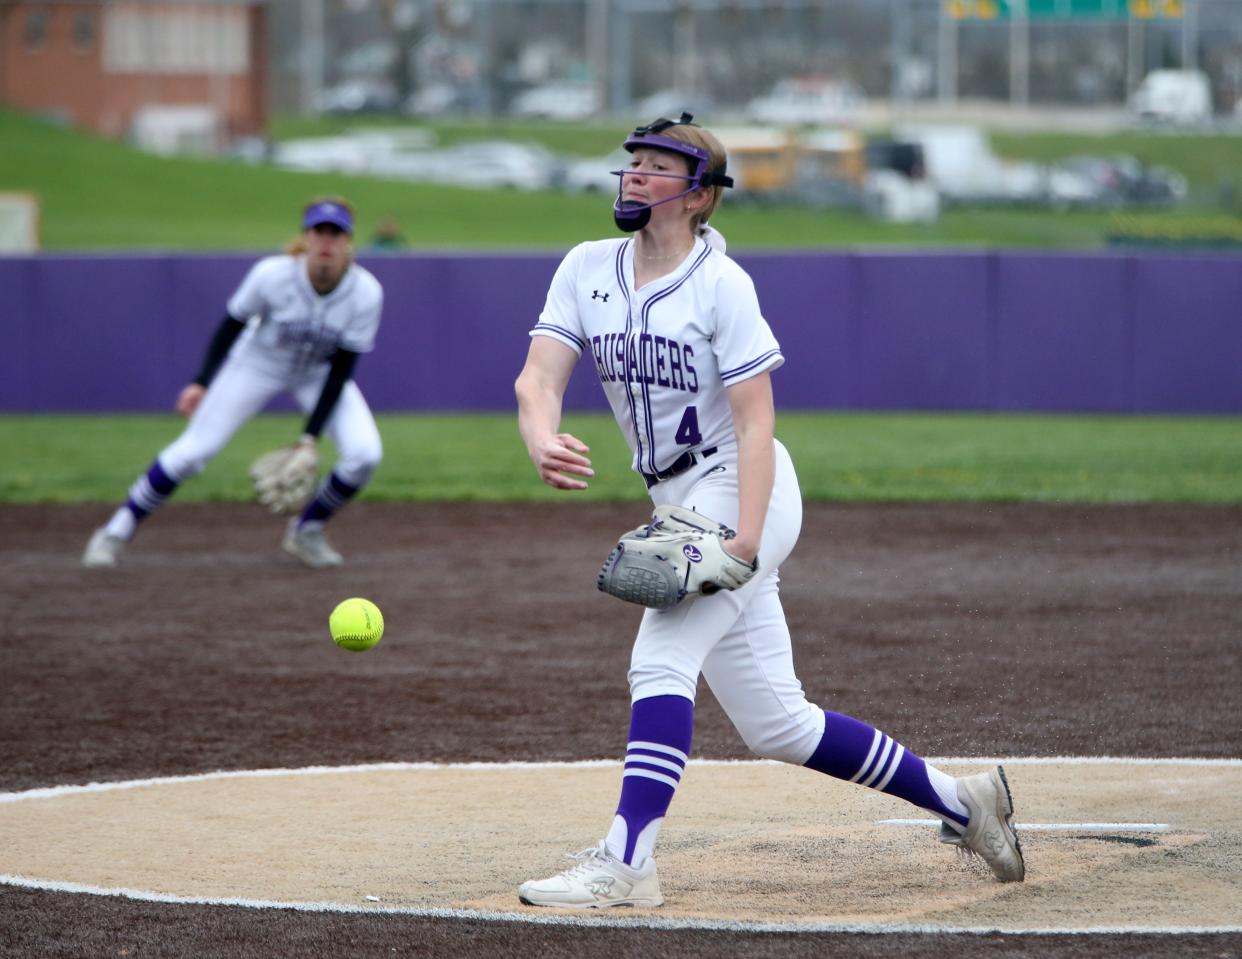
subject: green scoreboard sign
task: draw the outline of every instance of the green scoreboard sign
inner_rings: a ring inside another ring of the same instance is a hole
[[[954,20],[986,20],[1009,19],[1024,12],[1031,19],[1135,18],[1140,19],[1177,19],[1183,16],[1183,0],[945,0],[944,10]]]

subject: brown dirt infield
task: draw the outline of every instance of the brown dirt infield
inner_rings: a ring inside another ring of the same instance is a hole
[[[253,507],[174,505],[148,526],[119,571],[83,571],[76,563],[86,536],[107,511],[96,507],[7,507],[0,511],[0,571],[5,617],[0,790],[238,769],[408,761],[615,759],[623,747],[628,710],[624,676],[636,613],[595,592],[592,579],[610,538],[642,517],[640,506],[550,505],[357,505],[339,519],[332,536],[350,562],[340,571],[305,571],[278,554],[279,525]],[[1241,756],[1242,507],[862,506],[810,505],[800,545],[782,573],[799,672],[813,701],[869,720],[924,755]],[[0,955],[582,955],[903,955],[980,954],[1229,956],[1242,952],[1242,936],[971,937],[768,934],[573,928],[153,903],[0,887]],[[348,594],[369,596],[385,610],[389,630],[378,649],[361,657],[337,650],[325,636],[327,611]],[[746,758],[746,751],[707,693],[700,698],[694,755],[712,759]],[[676,836],[676,804],[665,837]]]

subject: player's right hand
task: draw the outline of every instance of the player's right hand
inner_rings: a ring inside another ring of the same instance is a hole
[[[540,441],[532,452],[532,459],[544,483],[557,489],[572,490],[586,489],[588,485],[584,480],[573,478],[577,476],[593,477],[594,473],[589,458],[582,454],[589,452],[589,446],[568,433],[556,433]]]
[[[187,417],[193,414],[205,393],[205,387],[197,383],[192,383],[183,388],[179,395],[175,405],[176,412]]]

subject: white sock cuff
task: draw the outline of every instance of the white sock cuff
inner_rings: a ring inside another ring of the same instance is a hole
[[[631,866],[636,869],[641,869],[649,858],[653,855],[657,838],[663,822],[663,816],[651,821],[640,833],[636,842],[633,859]]]
[[[605,839],[605,849],[611,857],[619,861],[624,861],[624,854],[628,836],[628,829],[627,824],[623,817],[617,814],[614,819]]]
[[[957,780],[928,763],[924,761],[925,770],[930,783],[943,805],[950,810],[964,817],[968,817],[969,811],[958,797],[957,788]]]

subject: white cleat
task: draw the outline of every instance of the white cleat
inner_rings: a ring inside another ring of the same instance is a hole
[[[969,823],[962,834],[947,824],[942,824],[940,841],[958,846],[968,854],[978,854],[988,865],[1000,882],[1021,882],[1025,876],[1024,860],[1017,834],[1012,825],[1012,800],[1002,766],[998,766],[987,772],[957,779],[958,796],[969,812]]]
[[[94,531],[81,557],[81,563],[84,567],[93,568],[111,568],[117,566],[119,557],[125,548],[126,541],[108,533],[106,527],[102,527]]]
[[[314,523],[299,527],[297,517],[288,522],[282,544],[283,550],[311,568],[327,568],[341,566],[344,558],[330,546],[325,538],[322,523]]]
[[[654,859],[649,857],[641,868],[633,868],[608,854],[602,840],[598,846],[586,849],[569,857],[577,861],[576,865],[548,879],[527,881],[519,887],[519,900],[527,905],[574,909],[624,907],[654,908],[663,904]]]

